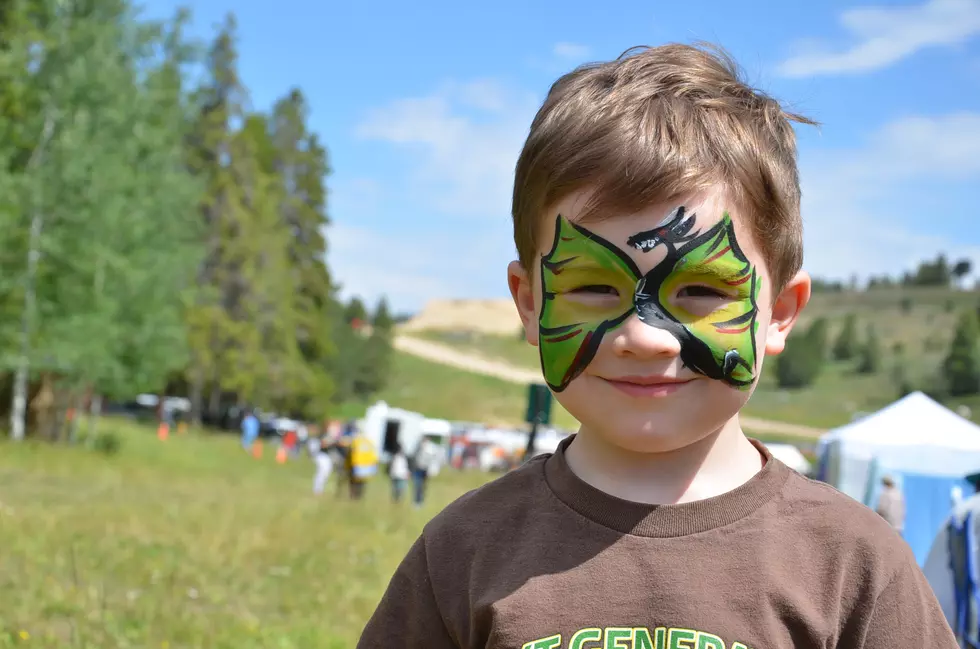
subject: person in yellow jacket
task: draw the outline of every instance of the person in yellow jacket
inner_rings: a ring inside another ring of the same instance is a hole
[[[355,431],[350,441],[347,455],[348,471],[350,482],[350,494],[352,499],[360,499],[363,495],[364,487],[368,479],[377,472],[378,456],[377,451],[373,443],[359,431]]]

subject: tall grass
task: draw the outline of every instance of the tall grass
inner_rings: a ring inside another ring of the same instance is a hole
[[[81,447],[0,443],[0,645],[69,648],[145,647],[171,649],[181,647],[236,648],[352,648],[361,629],[379,599],[393,570],[428,518],[464,491],[485,481],[487,476],[450,471],[434,479],[427,505],[421,511],[389,503],[387,478],[375,477],[363,502],[351,502],[330,490],[319,499],[311,494],[313,463],[305,456],[280,466],[268,448],[261,460],[246,455],[233,436],[181,435],[162,442],[149,430],[122,422],[105,423],[122,441],[118,455],[106,456]]]

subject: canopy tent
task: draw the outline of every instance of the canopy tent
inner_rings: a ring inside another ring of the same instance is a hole
[[[790,444],[780,443],[769,443],[764,444],[774,457],[798,472],[804,475],[808,475],[812,469],[811,464],[797,447]]]
[[[817,449],[819,461],[818,477],[871,508],[876,505],[881,477],[886,474],[893,477],[904,493],[906,503],[905,536],[921,566],[924,561],[935,534],[947,516],[952,504],[951,497],[957,487],[969,494],[972,490],[964,476],[980,471],[980,427],[946,408],[920,392],[915,392],[870,415],[829,432],[820,439]]]

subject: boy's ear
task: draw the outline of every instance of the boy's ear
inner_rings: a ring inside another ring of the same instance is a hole
[[[784,350],[788,335],[797,321],[800,314],[808,302],[811,294],[811,279],[807,272],[799,271],[785,286],[773,301],[772,314],[766,338],[765,351],[766,355],[777,355]]]
[[[536,347],[538,343],[538,336],[537,317],[531,276],[521,265],[518,261],[512,261],[508,266],[508,286],[522,322],[526,340]]]

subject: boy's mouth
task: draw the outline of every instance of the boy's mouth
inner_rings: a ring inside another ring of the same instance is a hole
[[[694,379],[662,376],[647,376],[632,375],[619,377],[602,379],[613,387],[630,396],[637,397],[653,397],[666,396],[673,393],[682,388],[685,384],[690,383]]]

